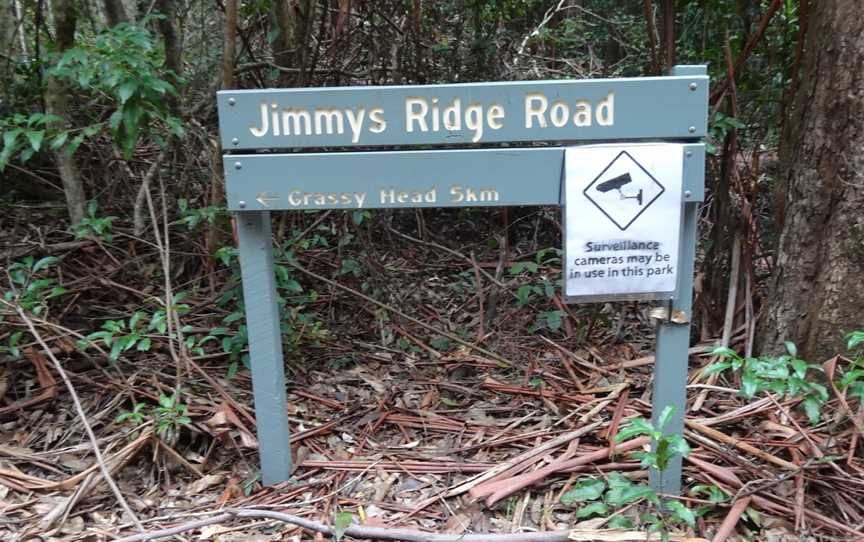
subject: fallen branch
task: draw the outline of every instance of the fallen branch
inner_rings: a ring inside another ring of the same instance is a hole
[[[725,542],[728,537],[732,534],[741,516],[749,505],[751,501],[751,497],[745,497],[735,502],[721,524],[711,542]]]
[[[446,496],[451,497],[468,491],[482,483],[499,476],[516,468],[522,464],[582,436],[591,432],[599,426],[601,422],[596,422],[574,431],[563,434],[538,446],[531,449],[493,468],[488,470],[483,474],[472,478],[448,490]]]
[[[19,305],[14,305],[4,300],[0,300],[5,304],[16,311],[21,321],[25,323],[30,332],[40,345],[53,364],[54,368],[61,377],[73,402],[77,414],[83,425],[92,446],[96,461],[99,466],[102,476],[126,514],[132,519],[138,529],[143,532],[144,528],[140,521],[129,506],[112,477],[101,453],[97,439],[88,421],[75,388],[59,361],[55,356],[29,317]]]
[[[438,534],[408,529],[350,525],[339,535],[361,539],[403,541],[408,542],[566,542],[570,540],[584,541],[623,542],[651,541],[660,540],[660,535],[656,533],[652,535],[639,531],[626,531],[610,529],[602,530],[565,530],[504,534]],[[328,525],[291,514],[259,509],[226,509],[224,512],[209,518],[193,521],[172,527],[122,538],[114,542],[145,542],[176,535],[180,533],[241,518],[270,519],[292,524],[311,531],[331,536],[337,535],[335,529]],[[672,534],[669,539],[678,542],[708,542],[700,538],[692,538]]]
[[[685,420],[685,425],[690,428],[711,438],[721,442],[735,447],[763,460],[774,464],[783,468],[795,471],[799,469],[799,466],[755,447],[746,442],[691,420]]]
[[[341,535],[362,539],[403,541],[410,542],[568,542],[571,530],[508,534],[438,534],[408,529],[350,525]],[[114,542],[144,542],[172,536],[184,532],[215,524],[223,523],[239,518],[265,518],[292,524],[311,531],[335,537],[336,532],[334,528],[328,525],[291,514],[259,509],[227,509],[225,512],[209,518],[186,523],[173,527],[135,535],[119,539]]]
[[[572,459],[552,463],[538,470],[517,476],[485,484],[474,488],[470,491],[470,495],[475,498],[481,498],[488,495],[486,502],[488,507],[518,491],[542,480],[553,473],[603,460],[608,457],[611,449],[607,447]],[[647,445],[651,440],[647,437],[640,437],[616,446],[616,453],[621,453],[633,450]]]
[[[704,472],[724,483],[729,485],[733,490],[741,490],[746,486],[732,471],[726,468],[706,462],[695,457],[691,454],[686,460]],[[853,535],[855,540],[862,540],[862,528],[857,529],[818,513],[805,507],[803,514],[812,520],[830,528]],[[751,502],[754,506],[770,513],[779,514],[785,514],[790,517],[794,517],[794,511],[788,507],[774,502],[771,498],[756,495],[758,489],[752,493],[746,493],[739,491],[738,497],[752,497]]]

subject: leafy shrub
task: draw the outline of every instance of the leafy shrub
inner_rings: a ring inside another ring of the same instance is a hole
[[[745,357],[726,347],[718,347],[711,353],[722,358],[706,369],[706,374],[720,373],[727,370],[740,371],[741,377],[741,395],[750,400],[760,392],[769,392],[788,397],[803,397],[802,405],[812,425],[820,420],[822,407],[828,399],[826,386],[814,381],[813,373],[825,373],[819,365],[810,363],[798,357],[796,345],[786,341],[787,354],[780,356]]]
[[[125,158],[129,159],[140,138],[156,123],[166,132],[179,137],[184,133],[180,120],[170,114],[165,100],[170,95],[177,96],[176,88],[167,80],[165,76],[177,77],[163,69],[164,54],[147,28],[148,23],[156,16],[150,16],[137,23],[121,23],[98,34],[91,43],[82,43],[64,52],[50,72],[54,75],[66,79],[82,88],[110,97],[115,111],[111,114],[108,123],[114,138]]]

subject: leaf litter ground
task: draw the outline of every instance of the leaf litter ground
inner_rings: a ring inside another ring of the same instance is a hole
[[[339,517],[361,524],[453,533],[514,533],[573,528],[602,529],[610,518],[578,519],[579,505],[562,505],[560,497],[586,476],[600,479],[615,471],[635,482],[647,483],[647,474],[626,451],[609,454],[617,430],[633,416],[650,417],[653,327],[647,304],[567,306],[545,295],[560,270],[556,259],[538,255],[536,240],[501,251],[443,234],[450,242],[415,239],[394,228],[376,233],[364,228],[352,248],[306,250],[298,263],[443,331],[440,335],[331,284],[296,278],[319,295],[306,310],[322,320],[327,335],[286,351],[295,467],[291,481],[272,487],[260,487],[250,379],[245,369],[228,379],[229,360],[218,351],[192,356],[179,373],[191,423],[157,438],[155,421],[117,423],[114,419],[137,403],[154,404],[174,391],[179,375],[165,344],[156,339],[150,352],[130,352],[113,365],[97,352],[81,352],[69,330],[90,334],[106,318],[126,318],[149,299],[162,294],[152,276],[158,257],[131,239],[126,247],[71,241],[61,232],[24,233],[10,249],[18,255],[58,252],[63,258],[61,283],[72,293],[57,319],[61,326],[39,325],[76,386],[112,472],[133,509],[149,530],[176,525],[225,507],[280,510],[331,524]],[[860,436],[834,396],[821,423],[811,427],[795,402],[763,397],[749,403],[738,397],[735,380],[703,385],[698,375],[716,341],[709,338],[691,348],[690,404],[704,395],[700,410],[688,412],[686,437],[694,451],[685,464],[685,505],[706,510],[689,536],[713,537],[736,502],[742,515],[728,540],[854,540],[864,538],[864,486]],[[25,344],[20,357],[6,356],[0,366],[0,534],[3,540],[109,540],[134,531],[100,477],[82,428],[45,357],[35,344]],[[281,522],[256,520],[213,525],[177,536],[181,540],[286,540],[312,537]],[[182,324],[204,332],[223,316],[212,302],[227,286],[211,280],[184,301],[191,307]],[[178,256],[172,281],[199,282],[198,258]],[[494,359],[448,338],[454,336],[498,355]],[[517,489],[515,476],[532,473],[536,482]],[[611,513],[636,518],[639,504]],[[576,458],[596,458],[582,465],[556,468]],[[535,262],[515,274],[508,271],[514,262]],[[748,339],[741,331],[732,338],[732,346]],[[140,253],[132,259],[122,251],[133,246]]]

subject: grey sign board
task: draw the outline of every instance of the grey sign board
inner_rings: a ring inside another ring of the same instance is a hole
[[[552,147],[529,149],[501,149],[285,154],[229,155],[224,157],[229,208],[233,210],[367,209],[375,208],[534,205],[557,205],[559,201],[564,150]]]
[[[681,435],[683,431],[698,203],[704,196],[704,145],[697,140],[706,134],[708,83],[705,66],[677,66],[669,77],[597,80],[524,82],[390,87],[355,87],[316,89],[279,89],[219,92],[218,102],[229,208],[236,213],[263,481],[267,485],[287,480],[292,472],[282,347],[272,253],[270,210],[567,204],[561,201],[566,142],[668,141],[682,144],[683,170],[674,190],[681,203],[675,287],[658,328],[653,400],[654,420],[668,405],[677,409],[664,430]],[[604,183],[604,189],[590,193],[596,205],[620,232],[640,223],[638,214],[629,215],[613,199],[648,206],[653,185],[640,183],[636,168],[593,180]],[[367,152],[271,153],[280,149],[393,146],[476,145],[508,142],[547,142],[560,146],[525,148],[414,150]],[[681,461],[676,457],[663,473],[651,472],[652,485],[660,492],[677,493],[680,487]],[[594,224],[587,213],[573,213],[566,226],[590,230]],[[588,183],[582,193],[596,185]]]
[[[219,123],[223,149],[235,150],[404,145],[456,145],[507,142],[552,141],[622,140],[701,137],[706,134],[708,76],[689,73],[681,76],[639,78],[480,83],[416,86],[392,86],[219,91],[218,96]]]

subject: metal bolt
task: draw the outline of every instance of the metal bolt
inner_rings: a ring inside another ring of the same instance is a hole
[[[687,150],[685,154],[686,154],[686,157],[692,157],[693,153],[691,150]]]
[[[695,133],[696,131],[696,127],[694,126],[690,126],[688,130],[691,133]]]
[[[231,143],[236,146],[237,145],[239,145],[239,139],[235,137],[236,138],[232,138]]]
[[[687,199],[691,198],[692,194],[690,190],[685,190],[684,193],[684,197]]]
[[[695,91],[698,87],[698,84],[694,82],[693,82],[689,84],[689,88],[691,91]]]
[[[238,201],[238,207],[241,208],[241,209],[246,207],[246,201],[242,200]]]
[[[235,162],[234,166],[236,170],[238,170],[242,169],[242,163],[238,161],[239,162]]]
[[[236,103],[235,97],[234,99],[233,97],[228,99],[228,103],[230,106],[234,106]]]

